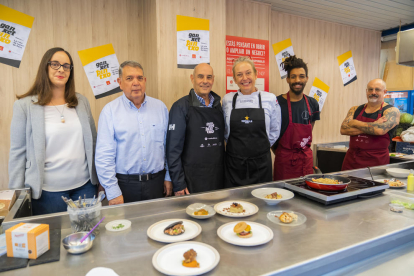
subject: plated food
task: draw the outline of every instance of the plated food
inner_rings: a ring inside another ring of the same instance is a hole
[[[292,212],[290,213],[284,212],[279,216],[275,215],[276,218],[277,216],[282,223],[286,223],[288,224],[294,222],[292,221],[297,221],[298,217],[297,215]]]
[[[312,178],[312,181],[325,184],[343,184],[343,182],[338,180],[327,178]]]
[[[270,212],[267,214],[267,218],[272,222],[279,225],[288,226],[298,226],[304,224],[307,220],[306,216],[300,213],[289,210],[282,210],[278,211],[274,211]]]
[[[105,226],[105,227],[107,231],[116,232],[123,231],[129,229],[131,226],[131,221],[127,220],[113,220],[115,221],[108,222]]]
[[[285,189],[277,188],[260,188],[252,191],[251,194],[255,197],[265,201],[267,205],[275,205],[286,200],[288,200],[294,197],[294,194],[290,191]]]
[[[202,229],[200,225],[194,221],[182,219],[167,219],[155,223],[148,228],[147,233],[148,237],[158,242],[171,243],[185,241],[192,239],[196,237],[201,233]]]
[[[384,182],[384,183],[389,185],[391,187],[401,187],[406,186],[405,183],[404,183],[399,180],[395,179],[391,179],[389,180],[385,179]]]
[[[235,225],[233,230],[239,238],[248,238],[252,237],[252,235],[251,226],[249,225],[245,222],[240,222]]]
[[[199,216],[205,216],[209,214],[209,213],[208,211],[204,209],[200,209],[200,210],[194,212],[194,215]]]
[[[202,203],[193,203],[186,208],[186,213],[190,216],[197,219],[207,219],[215,215],[217,213],[216,212],[212,206]]]
[[[265,198],[268,199],[281,199],[282,197],[282,195],[277,193],[278,192],[274,192],[274,193],[266,195]]]
[[[172,236],[180,235],[185,233],[185,229],[183,223],[183,221],[177,221],[167,226],[164,230],[164,234]]]
[[[226,208],[222,209],[225,210],[225,209],[231,212],[232,213],[241,213],[245,212],[244,208],[243,207],[240,203],[234,202],[230,205],[230,208]]]
[[[192,249],[191,249],[187,251],[183,254],[184,259],[182,263],[183,266],[191,268],[199,268],[200,266],[200,264],[196,261],[197,253]]]
[[[273,231],[268,227],[264,225],[255,222],[247,221],[239,221],[227,223],[219,227],[217,231],[218,236],[224,241],[228,243],[240,246],[255,246],[267,243],[273,239]],[[254,234],[252,233],[254,229]]]
[[[212,246],[199,242],[190,241],[186,242],[178,242],[164,246],[155,253],[152,258],[152,263],[155,269],[166,275],[201,275],[210,271],[216,267],[220,260],[220,256],[217,250]],[[195,262],[200,265],[197,267]],[[184,263],[186,261],[190,261],[188,262]]]
[[[225,201],[219,203],[214,206],[214,210],[218,213],[225,216],[230,217],[244,217],[253,215],[257,213],[259,209],[256,205],[249,202],[241,201]]]

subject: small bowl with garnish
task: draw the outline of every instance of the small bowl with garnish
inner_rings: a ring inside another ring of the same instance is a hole
[[[130,228],[131,226],[131,221],[127,220],[115,220],[110,222],[105,225],[106,230],[113,232],[117,232],[126,230]]]
[[[276,188],[260,188],[252,191],[251,194],[255,197],[263,200],[269,205],[276,205],[281,202],[287,200],[288,200],[294,197],[294,194],[290,191],[284,189]]]
[[[197,219],[206,219],[211,217],[215,215],[217,213],[216,212],[213,207],[210,206],[202,203],[196,203],[189,205],[186,209],[186,213],[190,216]]]

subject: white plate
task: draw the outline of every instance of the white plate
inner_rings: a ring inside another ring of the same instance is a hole
[[[273,223],[285,226],[297,226],[301,225],[306,222],[307,218],[303,214],[289,210],[281,210],[279,211],[274,211],[270,212],[267,214],[267,218]],[[298,217],[298,219],[297,220],[287,224],[280,221],[279,218],[277,218],[284,212],[289,213],[293,213],[297,215]],[[277,215],[278,217],[275,217]]]
[[[397,187],[391,186],[388,184],[389,186],[389,188],[394,189],[399,189],[406,188],[407,186],[407,184],[405,182],[407,181],[403,180],[401,181],[400,179],[400,181],[404,183],[404,185],[402,186]],[[374,179],[374,181],[380,182],[382,183],[386,183],[383,181],[388,180],[391,178],[387,179]]]
[[[189,205],[186,209],[186,213],[190,216],[197,219],[206,219],[211,217],[215,215],[216,213],[216,212],[213,207],[210,206],[202,203],[196,203]],[[201,209],[206,209],[204,210],[208,211],[208,215],[201,216],[199,215],[194,215],[194,212],[199,210]]]
[[[268,227],[264,225],[254,222],[244,221],[251,226],[252,237],[248,238],[241,238],[237,236],[233,229],[234,229],[235,225],[241,221],[236,221],[238,222],[233,222],[227,223],[221,226],[217,231],[218,236],[223,240],[228,243],[240,246],[255,246],[264,244],[268,242],[273,239],[273,231]]]
[[[294,194],[290,191],[284,189],[276,188],[260,188],[252,191],[251,194],[255,197],[263,200],[269,205],[275,205],[283,201],[288,200],[294,197]],[[280,199],[269,199],[265,198],[265,196],[273,193],[276,192],[282,196],[282,198]]]
[[[179,242],[162,247],[153,255],[152,262],[154,267],[160,272],[169,275],[201,275],[215,268],[220,260],[220,256],[217,250],[211,246],[200,242]],[[197,254],[196,261],[200,264],[200,268],[190,268],[182,266],[182,262],[184,259],[183,254],[190,249],[195,250]]]
[[[115,232],[123,231],[131,227],[131,221],[127,220],[115,220],[110,222],[105,225],[106,230],[110,231]],[[119,229],[113,229],[114,226],[118,226],[120,224],[124,225],[124,227]]]
[[[214,210],[218,213],[224,216],[231,217],[245,217],[253,215],[257,213],[259,209],[256,205],[248,202],[234,200],[236,201],[226,201],[218,203],[214,206]],[[235,202],[241,204],[244,208],[245,212],[243,213],[232,213],[229,211],[223,209],[225,208],[230,208],[230,205]]]
[[[170,243],[185,241],[192,239],[196,237],[200,234],[202,230],[201,226],[197,223],[189,220],[181,219],[169,219],[167,220],[163,220],[156,223],[152,225],[148,228],[147,233],[148,237],[154,240],[159,242]],[[171,236],[164,233],[164,229],[169,225],[173,223],[179,221],[183,221],[184,229],[185,227],[185,231],[182,235]]]
[[[399,178],[407,178],[410,172],[411,171],[407,169],[395,168],[388,168],[390,169],[386,169],[387,173],[394,177]]]

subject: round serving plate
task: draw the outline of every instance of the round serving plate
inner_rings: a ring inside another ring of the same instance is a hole
[[[190,220],[182,219],[169,219],[163,220],[155,223],[148,228],[147,233],[148,237],[156,241],[166,243],[171,243],[185,241],[192,239],[196,237],[200,234],[202,230],[201,226],[197,223]],[[182,235],[171,236],[164,233],[164,229],[171,224],[179,221],[183,221],[185,231]]]
[[[152,262],[154,267],[160,272],[164,274],[181,276],[194,275],[200,275],[209,272],[217,266],[220,260],[220,256],[217,250],[211,246],[203,243],[190,241],[191,242],[180,242],[168,245],[161,248],[153,255]],[[182,266],[182,262],[184,259],[183,254],[192,248],[197,254],[196,261],[200,264],[200,268],[190,268]]]

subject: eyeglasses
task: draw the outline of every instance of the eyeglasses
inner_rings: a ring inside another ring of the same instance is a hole
[[[63,67],[64,71],[68,71],[72,70],[73,66],[73,65],[65,63],[64,65],[63,63],[63,65],[56,61],[52,61],[48,62],[48,63],[52,69],[57,70],[61,67]]]

